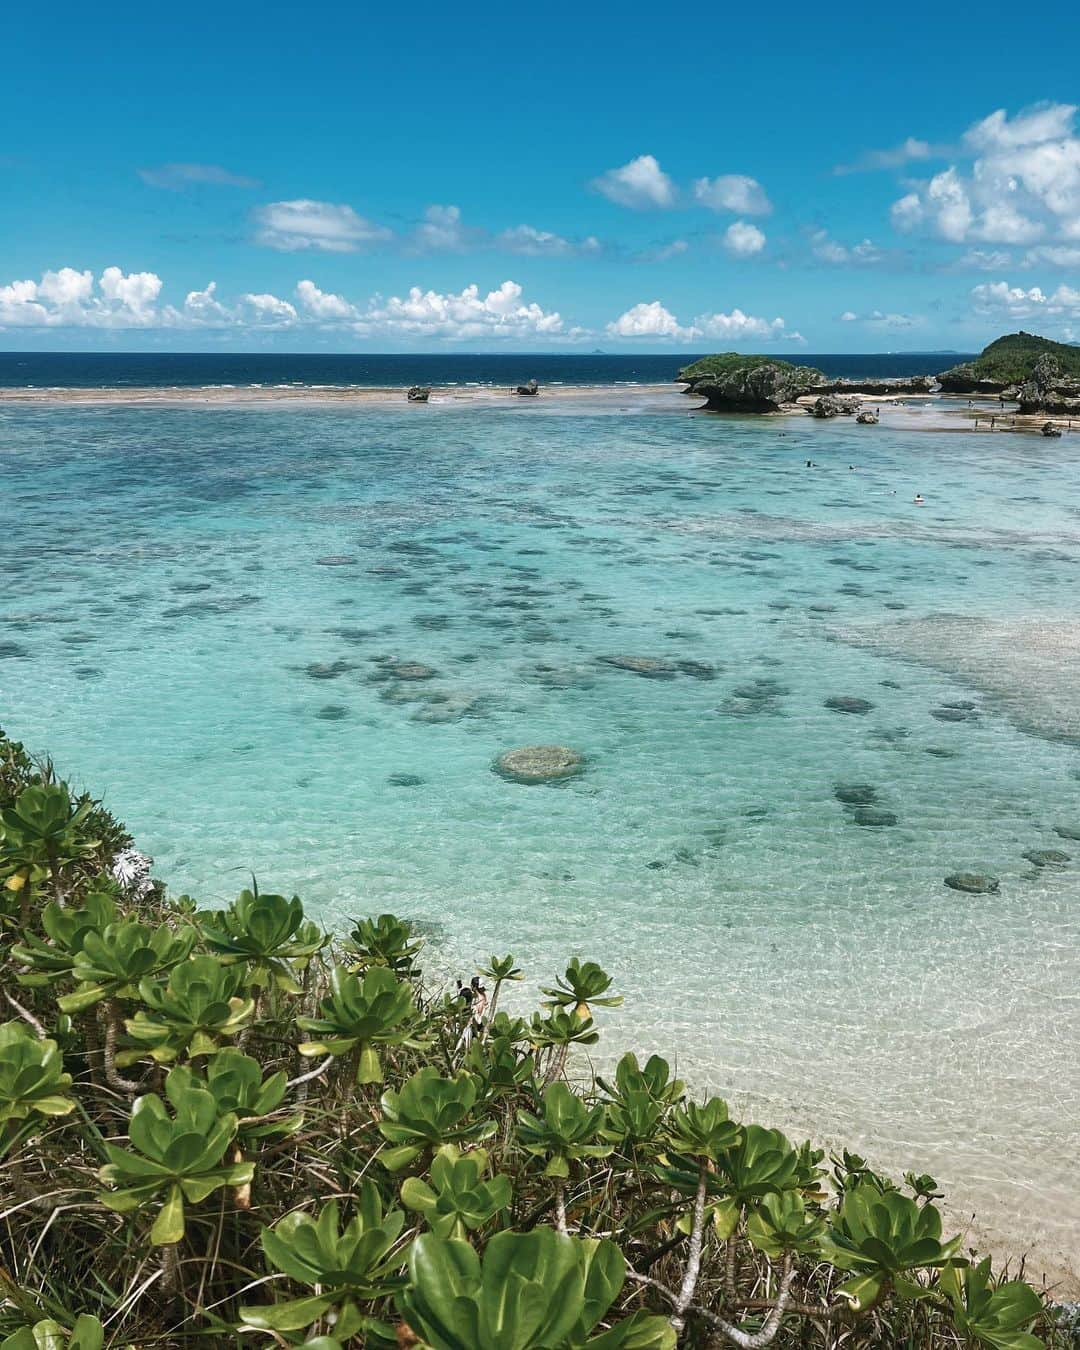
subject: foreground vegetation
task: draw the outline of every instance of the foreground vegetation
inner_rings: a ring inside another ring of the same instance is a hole
[[[601,968],[574,958],[527,1020],[498,1008],[506,985],[523,977],[512,957],[491,958],[468,985],[444,992],[421,978],[421,942],[410,924],[387,915],[359,920],[349,937],[333,938],[305,917],[300,899],[246,889],[228,909],[204,910],[186,895],[170,901],[142,872],[122,826],[90,799],[77,797],[0,733],[0,881],[4,1002],[11,1019],[0,1027],[0,1344],[4,1350],[86,1350],[130,1346],[428,1347],[442,1350],[672,1350],[675,1346],[968,1347],[1019,1350],[1067,1343],[1042,1297],[1022,1280],[1000,1278],[943,1231],[934,1178],[909,1174],[900,1188],[848,1153],[831,1158],[772,1129],[732,1120],[722,1099],[692,1100],[663,1059],[624,1055],[611,1075],[582,1088],[567,1079],[599,1035],[593,1016],[620,1002]]]
[[[951,368],[938,377],[943,389],[958,392],[973,391],[980,381],[1004,387],[1020,384],[1031,377],[1040,358],[1048,357],[1054,360],[1062,376],[1080,379],[1080,347],[1059,342],[1022,332],[1003,336],[990,343],[976,359]]]

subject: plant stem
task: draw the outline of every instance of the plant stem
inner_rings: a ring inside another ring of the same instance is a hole
[[[681,1333],[685,1326],[685,1314],[692,1301],[700,1271],[701,1261],[707,1181],[707,1163],[703,1158],[699,1164],[699,1179],[694,1203],[693,1218],[687,1262],[681,1287],[675,1305],[674,1314],[670,1320],[677,1333]]]
[[[564,1235],[568,1233],[565,1197],[565,1182],[559,1179],[555,1184],[556,1226],[559,1233]]]

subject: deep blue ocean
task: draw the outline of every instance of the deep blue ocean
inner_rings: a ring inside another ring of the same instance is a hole
[[[384,386],[476,384],[513,385],[535,377],[541,384],[580,384],[661,383],[674,379],[679,369],[702,355],[682,352],[654,355],[624,354],[372,354],[70,353],[0,352],[0,388],[34,387],[79,388],[140,387],[190,387],[243,385]],[[818,355],[784,352],[785,358],[816,367],[831,377],[903,376],[938,373],[967,357],[956,353]]]

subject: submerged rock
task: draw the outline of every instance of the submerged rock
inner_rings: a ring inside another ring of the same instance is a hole
[[[582,755],[571,748],[557,745],[525,747],[505,752],[497,757],[493,765],[493,770],[502,777],[512,782],[529,785],[558,781],[582,773],[584,763]]]
[[[388,776],[386,781],[389,786],[396,787],[409,788],[421,786],[425,783],[425,779],[419,775],[407,773],[396,773]]]
[[[876,425],[880,421],[877,413],[868,409],[863,409],[856,415],[855,422],[861,425]]]
[[[348,673],[356,667],[350,661],[340,660],[328,663],[312,663],[305,667],[305,673],[310,679],[327,680],[336,678]]]
[[[849,714],[864,715],[873,710],[875,704],[863,698],[852,696],[831,696],[824,701],[824,706],[830,710]]]
[[[898,818],[894,813],[869,807],[855,807],[851,813],[851,819],[856,825],[876,828],[897,826]]]
[[[944,879],[944,884],[951,889],[972,894],[991,894],[999,892],[999,883],[998,879],[990,875],[961,872],[947,875]]]
[[[1060,825],[1053,826],[1053,829],[1055,834],[1064,839],[1072,841],[1080,841],[1080,826]]]
[[[834,789],[834,795],[838,801],[846,805],[863,807],[874,805],[877,800],[877,789],[868,784],[858,783],[837,783]]]
[[[600,656],[600,662],[646,678],[663,679],[674,679],[677,673],[677,668],[672,662],[662,658],[653,658],[624,655]]]
[[[947,722],[964,722],[977,720],[977,715],[972,709],[953,706],[943,706],[931,710],[929,714],[937,720]]]
[[[359,560],[355,557],[347,555],[327,555],[316,559],[316,564],[322,566],[356,566]]]
[[[334,721],[344,720],[349,714],[349,710],[344,706],[340,705],[328,704],[319,709],[315,715],[319,720]]]
[[[677,662],[677,669],[682,673],[696,679],[710,681],[715,679],[717,674],[716,668],[713,664],[692,660],[681,660]]]
[[[1059,850],[1047,849],[1034,849],[1023,852],[1021,856],[1032,863],[1038,868],[1063,865],[1071,861],[1071,855]]]

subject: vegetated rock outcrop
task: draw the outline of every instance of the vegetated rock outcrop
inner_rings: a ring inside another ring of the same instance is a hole
[[[1049,353],[1038,358],[1029,377],[1021,384],[1018,394],[1019,411],[1023,414],[1049,413],[1058,414],[1080,414],[1080,373],[1070,378],[1063,370],[1057,358]]]
[[[760,356],[743,356],[736,353],[726,353],[704,358],[679,372],[677,379],[688,384],[688,392],[706,398],[706,408],[713,411],[762,413],[778,411],[783,405],[793,403],[800,395],[816,391],[829,383],[822,372],[810,367],[795,366],[783,360]]]
[[[938,378],[942,392],[962,394],[985,393],[998,394],[1031,379],[1041,357],[1052,357],[1056,362],[1061,376],[1070,381],[1080,382],[1080,347],[1057,342],[1021,331],[1017,333],[1003,336],[990,343],[974,361],[962,363],[942,373]]]
[[[830,379],[817,368],[794,365],[779,358],[723,353],[702,358],[679,371],[676,380],[687,385],[685,393],[706,398],[706,410],[728,412],[774,412],[804,397],[832,397],[853,404],[850,408],[838,407],[836,411],[856,411],[852,395],[929,394],[935,386],[930,376],[860,380]]]

